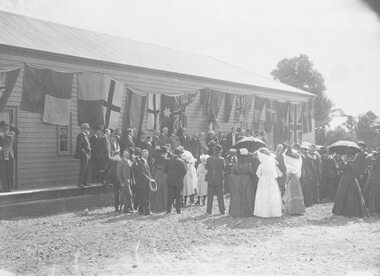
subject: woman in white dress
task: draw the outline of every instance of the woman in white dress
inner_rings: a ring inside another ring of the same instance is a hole
[[[202,196],[202,205],[205,205],[205,201],[207,196],[208,183],[205,179],[205,177],[207,173],[206,164],[207,160],[210,156],[206,154],[201,154],[200,159],[201,163],[198,165],[197,170],[198,184],[197,189],[197,193],[198,199],[195,205],[200,205],[200,200]]]
[[[282,217],[282,203],[281,194],[278,183],[276,179],[279,176],[277,175],[276,160],[267,148],[262,148],[258,150],[257,155],[260,162],[256,174],[259,179],[258,184],[255,200],[254,215],[260,217]]]
[[[302,159],[299,153],[289,148],[283,153],[284,163],[286,169],[286,173],[285,192],[283,197],[284,203],[284,214],[297,215],[305,213],[305,208],[301,185],[299,180],[301,176],[302,168]]]
[[[183,182],[184,184],[182,194],[184,198],[184,205],[186,205],[187,197],[193,196],[195,193],[198,184],[198,180],[197,173],[195,167],[196,160],[193,156],[189,151],[184,151],[184,152],[181,156],[181,158],[185,161],[186,165],[187,172],[185,176],[184,177]]]

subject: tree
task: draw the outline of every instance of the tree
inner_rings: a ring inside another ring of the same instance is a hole
[[[357,137],[359,140],[363,140],[367,145],[367,146],[371,148],[375,145],[375,139],[377,135],[377,133],[375,129],[374,130],[374,125],[378,117],[374,112],[370,111],[368,111],[363,115],[359,116],[358,123],[357,121],[356,131]]]
[[[326,136],[326,145],[331,145],[331,144],[340,140],[346,140],[353,141],[354,139],[352,133],[348,132],[347,131],[344,126],[339,126],[335,128],[335,129],[327,131]]]
[[[307,55],[302,54],[298,57],[290,58],[291,59],[286,58],[282,60],[277,64],[277,68],[272,71],[271,73],[274,78],[284,83],[307,91],[316,95],[314,102],[314,117],[316,124],[316,137],[317,143],[321,143],[325,142],[325,129],[331,119],[329,115],[332,107],[332,103],[325,93],[326,88],[322,74],[315,69],[313,64],[309,59]]]

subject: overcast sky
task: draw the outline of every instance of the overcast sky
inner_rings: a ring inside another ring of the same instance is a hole
[[[358,0],[203,0],[21,0],[0,0],[0,9],[65,24],[165,46],[172,48],[215,57],[263,75],[269,75],[279,60],[296,56],[302,53],[307,55],[324,77],[327,88],[326,92],[336,105],[352,115],[356,115],[371,110],[380,116],[380,22],[374,13]]]

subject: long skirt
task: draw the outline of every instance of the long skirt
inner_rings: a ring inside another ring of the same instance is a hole
[[[297,214],[301,214],[305,213],[305,209],[304,200],[301,187],[299,180],[297,176],[293,174],[291,174],[287,176],[286,183],[285,182],[286,189],[283,197],[284,203],[284,214],[294,215]]]
[[[282,217],[282,204],[281,193],[278,184],[277,179],[263,175],[259,179],[258,185],[257,187],[255,203],[254,208],[254,215],[260,217]]]
[[[313,189],[312,187],[313,185],[311,177],[309,178],[302,178],[300,182],[301,184],[302,193],[304,198],[304,203],[305,207],[308,207],[314,204],[313,196]]]
[[[249,175],[235,175],[231,174],[229,185],[230,191],[230,202],[229,215],[234,218],[245,217],[250,217],[253,215],[254,205],[253,190],[253,186]]]
[[[349,176],[343,174],[339,183],[339,184],[332,212],[336,215],[340,215],[348,217],[363,217],[367,215],[367,211],[359,184],[356,179]]]
[[[157,184],[157,191],[153,192],[150,192],[150,208],[152,211],[156,211],[160,212],[161,211],[165,211],[167,206],[166,207],[167,201],[167,176],[163,171],[162,169],[157,169],[155,173],[154,178],[156,180]]]

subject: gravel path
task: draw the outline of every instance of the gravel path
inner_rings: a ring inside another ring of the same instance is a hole
[[[298,275],[380,275],[380,217],[371,217],[363,219],[350,219],[331,215],[332,204],[321,204],[307,209],[306,215],[267,219],[252,218],[246,219],[233,219],[227,215],[205,215],[205,207],[186,207],[180,215],[162,213],[151,216],[139,216],[135,214],[118,214],[110,207],[52,216],[4,221],[0,221],[0,275],[26,274],[39,275],[108,275],[145,274],[186,275],[190,274],[205,275],[235,274]],[[217,212],[216,205],[213,212]]]

